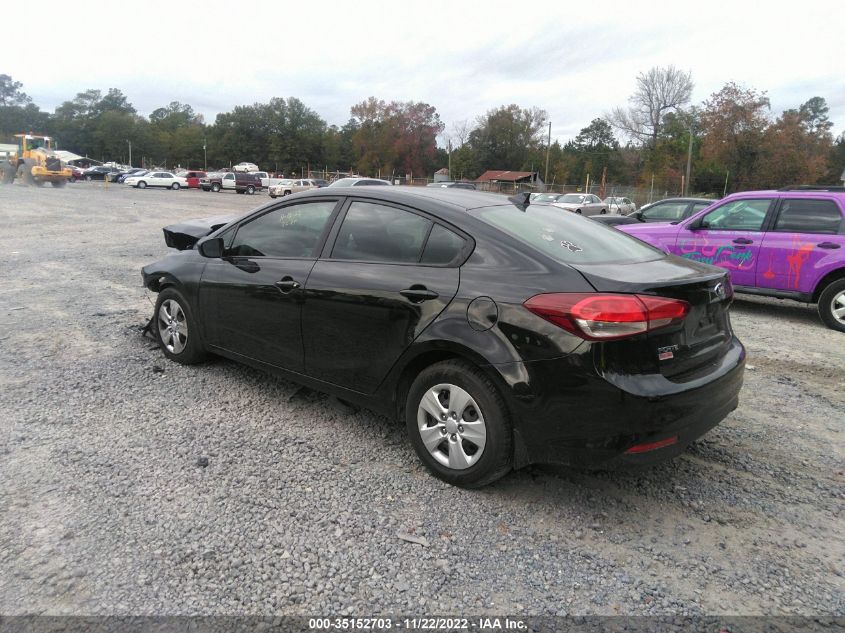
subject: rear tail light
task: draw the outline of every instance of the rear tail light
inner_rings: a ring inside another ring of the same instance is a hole
[[[689,304],[682,300],[645,295],[589,293],[551,293],[536,295],[523,304],[531,312],[586,340],[597,341],[616,340],[644,333],[682,321],[689,310]]]
[[[637,444],[626,450],[626,453],[631,454],[636,454],[653,451],[673,445],[677,443],[679,439],[677,435],[672,437],[654,442]]]

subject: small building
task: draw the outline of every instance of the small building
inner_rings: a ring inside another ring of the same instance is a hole
[[[450,176],[448,168],[442,168],[434,173],[434,182],[445,182],[450,181]]]
[[[494,191],[539,190],[544,190],[545,186],[542,180],[539,176],[539,172],[532,172],[501,170],[488,170],[478,177],[475,182],[479,185],[479,189]]]
[[[11,156],[16,154],[18,150],[18,146],[14,144],[0,144],[0,161],[8,159]]]

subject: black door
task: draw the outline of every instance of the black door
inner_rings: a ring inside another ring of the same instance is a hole
[[[303,371],[303,351],[301,325],[303,289],[317,257],[338,200],[323,200],[290,204],[277,207],[240,225],[223,259],[210,262],[206,267],[201,281],[200,298],[209,345],[299,373]]]
[[[451,301],[457,291],[459,276],[456,260],[464,245],[464,239],[420,214],[390,205],[359,200],[351,202],[327,258],[316,263],[307,282],[303,312],[303,328],[306,373],[317,378],[365,393],[373,393],[402,353]]]

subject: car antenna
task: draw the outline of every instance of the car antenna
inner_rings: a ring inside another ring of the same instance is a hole
[[[530,204],[530,193],[526,192],[521,192],[523,193],[518,193],[513,196],[508,197],[508,200],[512,203],[517,207],[524,211]]]

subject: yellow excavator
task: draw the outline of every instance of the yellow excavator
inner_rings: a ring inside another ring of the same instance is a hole
[[[62,187],[72,178],[72,170],[62,164],[52,147],[52,137],[29,134],[15,134],[19,148],[17,153],[0,164],[0,179],[5,184],[12,183],[16,177],[22,182],[29,185],[41,186],[48,181],[55,187]]]

